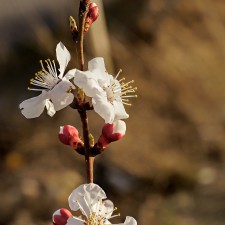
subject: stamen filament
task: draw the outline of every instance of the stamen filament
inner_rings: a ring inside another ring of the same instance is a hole
[[[28,90],[37,91],[42,91],[46,89],[35,89],[28,87]]]
[[[119,80],[117,80],[118,77],[122,70],[119,70],[119,71],[115,77],[116,78],[110,79],[110,76],[107,76],[107,85],[102,87],[106,95],[108,101],[109,101],[112,105],[115,100],[118,101],[123,101],[121,102],[125,105],[131,105],[126,99],[124,102],[124,99],[133,97],[137,97],[137,95],[131,95],[131,93],[135,93],[135,92],[137,89],[137,87],[134,87],[131,85],[130,84],[134,83],[134,80],[124,83],[125,79],[124,77]]]
[[[120,74],[122,71],[122,69],[120,69],[117,74],[115,78],[116,80],[117,78]]]
[[[124,80],[126,79],[124,77],[118,81],[119,83]]]
[[[73,218],[84,223],[86,223],[86,221],[78,217],[73,216]]]
[[[112,216],[111,215],[110,219],[120,216],[120,213],[117,214]]]
[[[121,99],[126,98],[128,98],[135,97],[136,99],[137,95],[124,95],[126,96],[121,96]]]
[[[87,219],[88,217],[85,211],[82,206],[77,199],[76,202],[78,205],[81,211],[86,217]]]
[[[58,77],[56,68],[54,60],[52,61],[49,59],[45,60],[45,61],[47,65],[47,71],[45,68],[42,60],[40,60],[40,62],[42,70],[38,72],[35,74],[35,78],[33,78],[30,80],[30,84],[43,88],[45,89],[32,89],[30,88],[29,90],[41,91],[44,90],[51,90],[60,80]]]

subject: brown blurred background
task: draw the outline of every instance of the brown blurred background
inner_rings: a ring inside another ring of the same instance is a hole
[[[143,0],[137,1],[113,0],[97,1],[105,7],[101,9],[99,20],[93,24],[85,42],[86,60],[99,56],[105,56],[108,72],[115,74],[121,67],[127,80],[135,79],[139,97],[133,100],[133,106],[126,109],[131,116],[127,121],[127,135],[120,141],[112,144],[102,155],[96,158],[95,171],[95,182],[102,186],[111,200],[116,204],[122,216],[115,223],[124,219],[126,215],[134,216],[140,225],[225,225],[225,66],[225,0]],[[55,45],[62,40],[73,56],[68,68],[76,67],[75,50],[69,29],[68,17],[72,14],[76,19],[79,0],[32,0],[0,0],[0,66],[1,70],[0,107],[0,169],[0,225],[38,225],[51,224],[51,214],[60,207],[68,207],[67,198],[74,188],[85,182],[84,165],[83,158],[68,147],[64,146],[58,141],[57,136],[60,125],[72,124],[80,129],[80,123],[77,112],[68,107],[51,118],[44,113],[37,119],[27,120],[21,114],[18,108],[20,102],[37,94],[26,91],[29,81],[40,68],[39,59],[55,58]],[[95,138],[99,136],[103,120],[93,112],[89,112],[90,128]]]

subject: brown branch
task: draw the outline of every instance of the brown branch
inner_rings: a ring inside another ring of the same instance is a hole
[[[88,12],[88,8],[90,1],[91,0],[82,0],[84,1],[80,1],[79,14],[79,29],[77,45],[78,62],[79,64],[80,70],[84,71],[84,52],[83,48],[84,36],[84,29],[86,17]]]
[[[85,98],[81,99],[80,100],[78,95],[78,112],[79,112],[82,123],[83,133],[84,144],[85,156],[85,161],[87,177],[87,182],[89,183],[93,183],[93,169],[94,159],[95,158],[90,155],[90,149],[89,132],[88,121],[87,112],[85,106],[87,105],[85,101]],[[79,15],[79,22],[78,35],[76,45],[77,49],[78,61],[80,70],[83,71],[84,69],[84,51],[83,47],[84,39],[84,27],[90,1],[91,0],[82,0],[81,2],[80,0]]]
[[[79,112],[82,123],[83,133],[84,144],[85,156],[85,160],[87,176],[87,182],[89,183],[93,183],[93,168],[94,158],[90,156],[90,148],[89,135],[88,120],[87,113],[85,109],[80,108],[78,111]]]
[[[91,149],[90,152],[92,156],[95,156],[100,154],[106,149],[102,146],[104,145],[101,145],[101,144],[97,142]]]

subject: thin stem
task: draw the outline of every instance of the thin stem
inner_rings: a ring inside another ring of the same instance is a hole
[[[86,110],[83,108],[80,110],[78,110],[82,122],[83,134],[84,143],[85,155],[85,161],[87,177],[87,182],[89,183],[93,183],[93,173],[94,157],[91,157],[90,154],[90,147],[89,136],[88,119]]]
[[[83,131],[84,147],[85,151],[85,161],[87,177],[87,183],[93,183],[93,173],[94,157],[90,157],[90,147],[89,134],[88,119],[87,112],[85,108],[85,99],[81,99],[83,100],[79,102],[79,106],[78,111],[79,112],[82,123]],[[84,51],[83,47],[84,37],[84,29],[86,17],[88,12],[88,8],[90,1],[91,0],[82,0],[80,1],[79,14],[79,23],[78,38],[76,43],[77,49],[78,61],[80,70],[83,71],[84,69]]]
[[[79,14],[79,29],[77,45],[78,62],[79,64],[80,70],[84,71],[84,52],[83,48],[84,36],[84,30],[85,22],[88,11],[88,7],[90,0],[82,0],[84,1],[80,1]]]

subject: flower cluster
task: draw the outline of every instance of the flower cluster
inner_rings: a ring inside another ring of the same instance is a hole
[[[129,99],[137,96],[135,92],[137,88],[132,86],[134,80],[126,82],[124,77],[120,78],[121,69],[116,76],[112,76],[106,70],[103,58],[99,57],[93,59],[88,62],[88,71],[82,71],[75,68],[65,73],[67,65],[71,59],[71,55],[61,41],[56,45],[56,56],[59,66],[52,60],[48,59],[44,61],[40,60],[41,70],[35,74],[35,77],[30,80],[30,86],[28,90],[39,91],[39,95],[23,101],[19,106],[22,114],[29,119],[35,118],[40,116],[46,107],[48,115],[52,117],[56,112],[70,105],[72,108],[77,109],[80,115],[82,123],[84,141],[80,138],[78,130],[71,125],[61,126],[58,137],[62,143],[71,147],[80,154],[85,156],[85,160],[87,171],[87,180],[91,183],[81,185],[73,191],[69,197],[69,206],[71,210],[80,212],[81,216],[73,216],[69,210],[62,208],[55,212],[52,219],[54,225],[111,225],[110,220],[121,214],[113,214],[117,209],[110,200],[107,200],[106,194],[98,185],[93,183],[93,158],[104,150],[112,142],[119,140],[125,135],[126,129],[126,125],[123,120],[129,117],[125,109],[124,105],[131,105]],[[73,39],[76,43],[81,66],[83,69],[83,43],[84,33],[87,33],[92,23],[98,18],[99,14],[98,5],[89,1],[80,1],[79,13],[80,21],[78,29],[75,21],[71,15],[70,20],[70,28]],[[103,118],[105,123],[102,128],[102,132],[96,143],[88,128],[88,119],[86,110],[92,109]],[[137,225],[136,220],[132,217],[126,217],[125,222],[116,225]],[[74,95],[75,90],[78,92]]]
[[[65,209],[60,209],[56,211],[53,215],[53,224],[58,225],[85,225],[83,224],[90,225],[108,225],[113,224],[109,220],[120,215],[119,213],[114,215],[112,214],[118,209],[114,205],[110,200],[106,200],[107,197],[103,189],[96,184],[92,183],[86,184],[81,185],[72,192],[68,199],[69,203],[70,209],[74,211],[80,211],[81,215],[79,216],[72,216],[69,210]],[[137,225],[137,221],[132,217],[127,216],[124,223],[116,224],[119,225]]]
[[[19,106],[23,115],[28,119],[32,118],[39,117],[46,107],[48,116],[53,116],[57,111],[62,109],[69,105],[73,102],[74,96],[72,92],[76,86],[83,90],[86,95],[92,99],[92,104],[95,111],[97,113],[105,120],[105,124],[103,127],[103,132],[98,141],[104,149],[110,142],[118,140],[124,136],[126,129],[126,124],[122,120],[129,117],[123,105],[130,105],[129,98],[133,97],[137,97],[134,93],[137,88],[130,85],[135,81],[124,82],[125,78],[118,79],[121,71],[114,77],[106,72],[106,70],[103,58],[99,57],[93,59],[88,62],[88,71],[82,71],[75,69],[70,70],[64,75],[67,66],[71,58],[70,54],[66,47],[60,42],[56,48],[56,55],[59,65],[59,69],[57,70],[54,60],[47,59],[45,62],[46,66],[40,60],[42,70],[35,74],[35,78],[31,79],[29,83],[33,86],[27,89],[40,92],[42,93],[36,97],[34,97],[23,101]],[[82,143],[80,139],[73,142],[65,143],[66,142],[61,140],[67,138],[73,139],[68,132],[63,134],[61,129],[60,139],[63,143],[74,147],[75,143]],[[67,137],[64,135],[66,134],[70,135]],[[71,81],[73,78],[73,84]]]
[[[40,61],[41,66],[41,70],[35,74],[35,77],[30,80],[31,87],[27,90],[39,91],[39,95],[23,101],[19,106],[22,114],[29,119],[39,117],[43,112],[46,107],[48,116],[53,116],[58,111],[68,106],[73,102],[78,102],[78,108],[82,103],[78,96],[74,95],[74,90],[78,87],[78,93],[80,92],[91,98],[91,103],[93,110],[104,119],[105,123],[102,128],[102,132],[96,144],[90,144],[88,155],[94,156],[101,153],[110,143],[120,139],[125,135],[126,129],[126,125],[123,120],[129,117],[123,105],[131,105],[128,98],[137,97],[134,93],[137,88],[132,86],[133,81],[125,82],[125,77],[118,79],[121,71],[114,77],[107,72],[105,66],[103,58],[99,57],[93,59],[88,62],[88,71],[81,71],[75,68],[70,70],[65,74],[66,68],[71,58],[70,54],[66,47],[61,42],[56,45],[56,56],[59,66],[58,70],[54,60],[48,59],[44,61]],[[69,197],[69,205],[71,210],[76,211],[80,211],[82,215],[78,217],[72,215],[70,211],[62,208],[56,211],[53,215],[53,225],[107,225],[112,223],[109,220],[120,215],[112,215],[116,209],[111,201],[106,199],[106,193],[97,185],[92,183],[82,185],[73,191]],[[79,153],[86,156],[85,144],[79,136],[78,130],[74,126],[67,125],[60,127],[58,138],[63,144],[68,145],[74,149]],[[85,25],[85,32],[87,32],[90,26],[98,16],[98,9],[96,4],[90,4]],[[117,225],[137,225],[136,219],[127,216],[125,222]]]
[[[129,85],[135,81],[124,83],[125,78],[117,79],[121,71],[114,77],[106,72],[104,63],[104,59],[100,57],[92,59],[88,64],[88,71],[82,71],[75,69],[68,71],[66,75],[63,76],[67,65],[70,60],[70,53],[60,41],[56,48],[56,54],[59,65],[59,75],[58,75],[54,61],[46,60],[46,69],[41,61],[42,70],[35,74],[35,78],[30,80],[30,85],[37,86],[40,88],[29,88],[27,89],[42,92],[39,96],[23,101],[19,107],[23,115],[28,119],[40,116],[46,106],[48,115],[53,116],[55,112],[64,108],[73,102],[74,96],[71,92],[75,87],[70,81],[73,77],[74,84],[83,90],[86,95],[92,98],[92,102],[94,109],[105,121],[105,123],[112,123],[119,120],[128,118],[129,116],[125,110],[124,105],[130,105],[129,100],[130,97],[138,97],[132,93],[134,93],[136,89]]]

